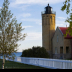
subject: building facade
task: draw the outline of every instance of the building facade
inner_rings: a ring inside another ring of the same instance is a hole
[[[54,35],[52,39],[53,53],[53,58],[61,58],[59,59],[63,58],[61,59],[70,58],[71,58],[71,45],[72,41],[71,43],[71,38],[65,38],[63,33],[61,29],[63,28],[66,32],[65,27],[57,27],[57,28]]]
[[[72,37],[68,35],[66,38],[64,36],[65,32],[67,28],[68,27],[57,27],[55,32],[55,20],[56,12],[54,12],[52,11],[52,7],[49,6],[49,3],[47,7],[45,7],[45,11],[43,12],[42,13],[42,47],[44,47],[50,55],[51,58],[59,58],[57,59],[61,58],[59,59],[63,58],[61,59],[67,58],[71,58],[72,56],[72,39],[71,41]]]

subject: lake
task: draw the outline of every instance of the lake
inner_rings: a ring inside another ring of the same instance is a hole
[[[13,54],[17,55],[16,56],[16,57],[20,57],[22,54],[22,52],[18,52]],[[0,57],[3,58],[3,56]]]
[[[16,57],[20,57],[22,54],[22,52],[18,52],[13,54],[17,55],[16,56]]]

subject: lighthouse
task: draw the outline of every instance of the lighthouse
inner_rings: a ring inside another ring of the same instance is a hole
[[[42,14],[42,47],[44,47],[50,55],[51,58],[52,56],[52,38],[55,31],[55,18],[56,12],[52,11],[52,7],[49,6],[49,3],[48,6],[45,7],[45,11],[44,11],[40,14]]]

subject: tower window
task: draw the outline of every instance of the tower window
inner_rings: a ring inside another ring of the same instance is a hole
[[[53,16],[49,17],[52,18],[52,17]]]
[[[54,24],[55,22],[55,16],[54,18]]]
[[[47,17],[48,17],[48,16],[47,15]]]
[[[47,18],[47,24],[49,24],[49,18]]]
[[[51,17],[51,24],[52,22],[52,15]]]

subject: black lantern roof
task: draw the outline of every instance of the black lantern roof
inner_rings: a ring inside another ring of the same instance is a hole
[[[48,6],[44,7],[47,8],[49,7],[50,8],[53,8],[49,6],[49,3]]]

